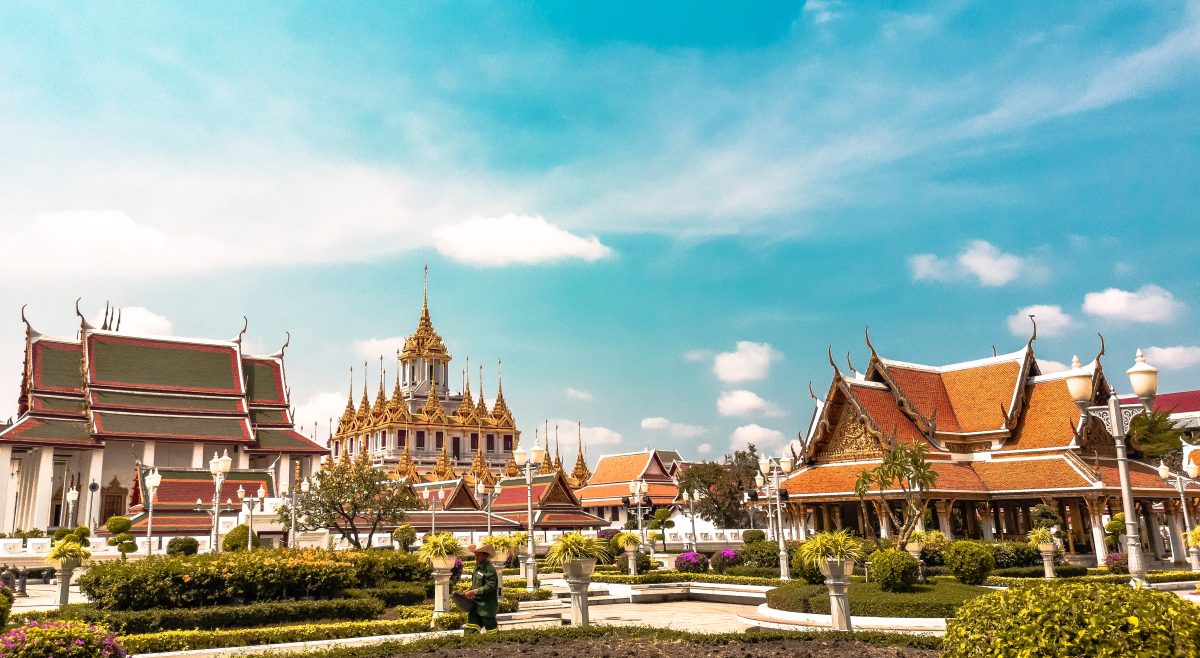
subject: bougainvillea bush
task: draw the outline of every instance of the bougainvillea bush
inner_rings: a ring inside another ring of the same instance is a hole
[[[117,641],[115,635],[101,628],[76,621],[58,621],[40,622],[33,621],[12,630],[0,638],[5,658],[126,658],[128,654]]]
[[[729,567],[740,566],[745,563],[739,550],[726,549],[715,552],[712,556],[710,562],[711,569],[716,573],[720,574],[725,572]]]
[[[1108,553],[1106,560],[1106,565],[1111,573],[1118,574],[1129,574],[1128,563],[1128,559],[1125,553],[1118,552]]]
[[[707,556],[702,553],[693,551],[683,553],[677,556],[675,562],[675,567],[677,571],[688,573],[704,573],[708,571],[709,565],[709,560]]]

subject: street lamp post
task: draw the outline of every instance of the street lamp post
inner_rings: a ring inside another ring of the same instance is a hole
[[[1190,557],[1193,571],[1200,571],[1200,547],[1192,546],[1187,546],[1187,538],[1192,529],[1192,525],[1186,499],[1185,490],[1189,484],[1200,484],[1200,480],[1195,479],[1200,475],[1200,466],[1190,461],[1186,464],[1185,469],[1187,476],[1180,474],[1172,474],[1167,466],[1160,459],[1160,464],[1157,469],[1159,476],[1173,486],[1179,495],[1181,507],[1184,518],[1184,540],[1185,549]]]
[[[249,503],[249,509],[247,517],[248,525],[247,552],[252,552],[254,547],[254,540],[253,519],[256,505],[264,503],[267,492],[261,483],[257,491],[257,496],[247,496],[243,487],[239,485],[237,495],[241,504]]]
[[[536,440],[533,448],[527,452],[519,447],[512,453],[515,463],[524,467],[525,478],[527,487],[527,505],[528,535],[526,567],[526,592],[534,592],[535,584],[537,567],[535,555],[532,487],[534,475],[534,469],[541,461],[544,455],[544,450]]]
[[[492,527],[491,508],[494,497],[495,487],[487,487],[481,480],[477,480],[475,486],[475,491],[477,499],[483,499],[487,502],[485,504],[487,516],[487,535],[490,539],[492,535]]]
[[[781,457],[777,459],[772,459],[764,456],[759,462],[759,468],[762,475],[758,478],[761,486],[765,485],[768,501],[768,514],[770,510],[770,504],[773,493],[776,510],[776,537],[779,549],[780,571],[780,580],[790,580],[790,568],[783,528],[783,517],[782,506],[785,494],[782,486],[784,477],[791,471],[793,460],[789,457]]]
[[[422,497],[431,512],[431,529],[430,534],[436,534],[436,518],[437,506],[439,502],[444,505],[445,491],[441,489],[437,490],[436,499],[432,498],[429,490],[422,491]]]
[[[145,477],[145,482],[147,493],[148,511],[146,537],[147,537],[147,557],[150,557],[152,552],[152,528],[154,508],[154,503],[156,491],[161,483],[161,475],[156,467]]]
[[[289,548],[296,548],[296,521],[298,514],[296,508],[297,501],[296,490],[296,486],[293,485],[291,493],[290,535],[289,540]],[[302,494],[307,494],[311,488],[311,478],[306,478],[299,481],[299,489]],[[298,463],[297,465],[296,474],[299,479],[300,468]]]
[[[689,551],[698,551],[698,546],[695,519],[695,506],[699,498],[698,494],[690,491],[684,491],[683,495],[684,503],[688,506],[691,531],[689,546]]]
[[[75,524],[74,517],[75,507],[79,497],[79,492],[75,486],[72,486],[66,494],[66,498],[68,505],[67,523],[64,525],[71,526]]]
[[[643,480],[638,480],[630,483],[629,489],[634,502],[631,507],[635,508],[637,517],[639,534],[641,538],[642,545],[639,550],[646,545],[646,537],[644,525],[643,503],[648,491],[647,483]]]
[[[1128,565],[1132,585],[1140,587],[1148,585],[1145,562],[1141,553],[1140,539],[1133,500],[1125,438],[1130,420],[1139,414],[1150,411],[1157,391],[1157,369],[1147,363],[1140,348],[1136,354],[1135,364],[1126,371],[1135,394],[1142,402],[1143,409],[1122,406],[1113,387],[1109,385],[1107,405],[1089,406],[1093,396],[1093,372],[1082,370],[1077,356],[1073,358],[1072,373],[1066,379],[1069,392],[1082,412],[1103,422],[1114,440],[1117,456],[1123,510],[1125,517]]]
[[[220,530],[219,526],[220,508],[220,494],[222,485],[231,467],[232,461],[225,450],[220,457],[215,453],[209,463],[214,482],[213,509],[213,552],[220,552]]]

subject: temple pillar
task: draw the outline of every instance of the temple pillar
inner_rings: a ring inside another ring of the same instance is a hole
[[[831,523],[829,505],[823,503],[821,506],[821,520],[822,524],[821,531],[825,532],[830,530],[832,526],[832,521]]]
[[[205,458],[205,445],[202,443],[195,443],[193,446],[191,464],[191,468],[196,469],[202,469],[206,467]]]
[[[879,520],[880,539],[888,539],[891,535],[891,522],[890,515],[884,503],[876,502],[875,504],[876,513]]]
[[[1173,501],[1168,501],[1164,503],[1164,510],[1166,518],[1169,536],[1172,563],[1183,564],[1187,558],[1187,553],[1185,548],[1176,510],[1176,503]]]
[[[922,506],[918,514],[917,521],[915,525],[915,531],[920,532],[926,532],[924,517],[925,519],[925,513],[926,507]]]
[[[47,529],[50,523],[51,501],[53,494],[53,481],[54,447],[43,447],[38,449],[38,453],[35,458],[36,473],[30,510],[29,529]]]
[[[1098,566],[1102,566],[1106,563],[1107,551],[1104,539],[1104,516],[1107,500],[1102,497],[1088,497],[1083,500],[1087,506],[1089,514],[1089,522],[1091,526],[1093,548],[1096,556]]]
[[[295,470],[292,458],[290,454],[286,454],[281,456],[277,464],[276,490],[275,495],[282,496],[284,492],[290,492],[292,484],[292,480]]]
[[[1070,515],[1070,521],[1071,531],[1076,537],[1078,541],[1083,541],[1087,539],[1084,530],[1085,525],[1083,519],[1082,511],[1080,501],[1077,499],[1068,506],[1068,510]]]
[[[155,455],[156,443],[152,440],[143,441],[142,448],[141,465],[148,467],[153,467],[155,464]]]
[[[1148,548],[1150,553],[1158,560],[1163,560],[1161,538],[1158,531],[1158,525],[1153,513],[1152,502],[1148,501],[1139,502],[1139,520],[1141,524],[1141,535]]]
[[[794,507],[798,539],[802,541],[808,538],[808,512],[806,504],[801,504]]]
[[[954,534],[951,525],[951,509],[954,501],[942,500],[937,500],[934,504],[940,530],[946,536],[947,540],[954,540]]]
[[[99,487],[104,485],[102,481],[104,458],[104,449],[96,449],[89,451],[87,478],[87,484],[80,492],[78,523],[93,528],[97,527],[102,520],[98,518],[102,501],[98,491],[92,491],[92,483]]]
[[[12,444],[0,445],[0,467],[8,466],[8,470],[0,471],[0,531],[7,532],[12,524],[14,511],[13,509],[16,498],[16,480],[12,473]]]
[[[237,470],[245,470],[249,469],[250,456],[243,446],[238,446],[236,450],[234,458],[234,464],[233,468]]]
[[[977,506],[978,525],[982,539],[986,541],[992,541],[994,537],[993,507],[990,502],[984,501]]]
[[[843,529],[843,525],[842,510],[840,505],[835,505],[832,509],[832,514],[835,530],[839,531]]]

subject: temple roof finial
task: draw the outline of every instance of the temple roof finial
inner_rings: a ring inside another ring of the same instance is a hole
[[[237,335],[232,341],[240,345],[246,332],[248,328],[248,318],[245,316],[243,316],[243,325],[241,329]]]
[[[76,315],[80,318],[81,324],[81,328],[84,330],[90,330],[95,329],[88,321],[80,309],[80,304],[82,297],[77,297],[75,304]]]
[[[36,338],[42,334],[34,329],[26,316],[25,311],[27,304],[24,305],[22,305],[20,314],[22,322],[26,325],[27,331],[27,336],[30,338]]]

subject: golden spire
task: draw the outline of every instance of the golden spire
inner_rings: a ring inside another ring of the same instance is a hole
[[[372,408],[372,414],[378,416],[384,411],[387,400],[385,396],[384,382],[385,372],[383,361],[383,356],[380,354],[380,372],[379,385],[374,404]]]
[[[463,374],[464,391],[463,392],[462,400],[454,414],[463,418],[468,418],[474,410],[474,405],[469,386],[469,377],[466,376],[469,371],[469,356],[467,362],[468,369],[464,369]]]
[[[485,460],[482,447],[482,443],[480,443],[467,474],[467,478],[470,484],[474,486],[476,482],[481,482],[488,488],[495,486],[495,479],[490,470]]]
[[[489,412],[486,405],[483,384],[483,366],[479,365],[479,399],[476,410],[481,419],[489,416]]]
[[[366,417],[370,410],[370,405],[367,388],[367,362],[364,362],[364,380],[363,393],[357,414],[357,416],[361,419]]]
[[[449,457],[447,445],[445,440],[443,440],[443,447],[438,456],[436,464],[432,474],[435,479],[440,481],[445,480],[450,480],[456,477],[452,463]]]
[[[559,428],[556,422],[555,433],[555,451],[554,466],[555,470],[562,470],[563,463],[561,457],[559,436],[558,432]]]
[[[546,428],[545,437],[547,440],[547,446],[543,453],[543,458],[538,470],[538,474],[549,474],[554,472],[554,467],[552,459],[550,455],[549,446],[548,424],[548,420],[546,420]],[[536,435],[535,437],[535,445],[537,444]]]
[[[425,273],[422,309],[416,331],[406,339],[402,353],[403,358],[423,357],[437,361],[449,361],[451,358],[442,339],[433,327],[430,317],[427,298],[428,284],[428,265],[425,265]]]
[[[395,377],[395,385],[390,399],[388,405],[392,411],[399,411],[400,408],[403,404],[403,400],[401,388],[401,366],[399,362],[399,350],[397,350],[397,367]]]
[[[492,409],[491,414],[492,418],[500,425],[512,427],[515,425],[511,412],[507,406],[503,396],[502,379],[502,360],[498,360],[498,388],[497,397]]]
[[[581,423],[577,423],[577,449],[578,451],[576,464],[572,472],[572,476],[576,482],[577,486],[581,487],[586,486],[587,482],[591,478],[591,473],[587,466],[582,445],[581,427]]]
[[[350,379],[347,405],[339,421],[338,430],[339,435],[349,430],[350,425],[354,419],[353,388],[353,369],[351,366],[350,371]]]
[[[420,477],[412,458],[410,447],[411,440],[406,427],[405,434],[405,444],[404,451],[396,468],[396,473],[399,478],[404,479],[412,483],[420,482]]]
[[[439,398],[436,391],[437,384],[436,373],[436,366],[431,377],[426,401],[420,411],[430,419],[443,418],[445,414]]]

